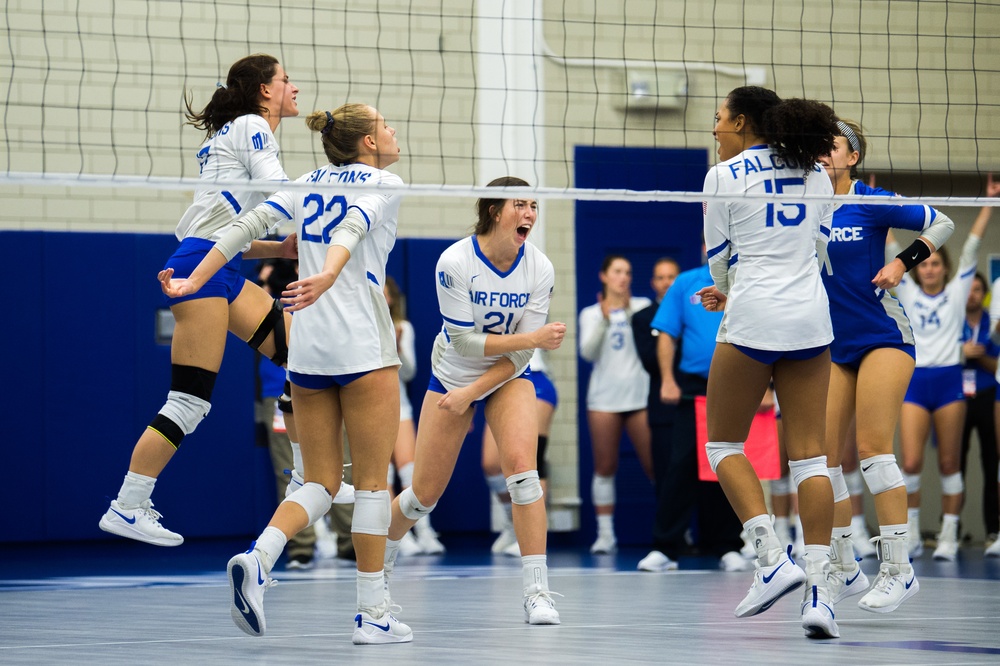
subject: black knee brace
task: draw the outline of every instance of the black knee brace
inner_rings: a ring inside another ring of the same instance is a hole
[[[547,448],[548,436],[544,435],[538,435],[537,456],[537,468],[540,479],[546,479],[548,470],[545,456]]]
[[[215,372],[192,366],[173,364],[171,385],[167,403],[151,422],[148,427],[156,432],[177,449],[185,435],[193,431],[209,410],[211,397],[217,376]]]
[[[282,366],[287,362],[288,349],[285,331],[283,311],[280,301],[276,299],[272,303],[271,309],[260,323],[247,343],[256,351],[273,330],[274,338],[275,352],[271,359],[276,365]]]

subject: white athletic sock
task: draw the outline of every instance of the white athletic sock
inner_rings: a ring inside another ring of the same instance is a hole
[[[299,443],[290,441],[293,459],[293,469],[303,476],[303,462]]]
[[[522,577],[524,590],[536,585],[542,590],[548,590],[547,565],[547,559],[545,554],[537,555],[522,556]]]
[[[948,513],[942,515],[942,529],[950,525],[954,525],[956,527],[956,531],[960,520],[960,516],[955,514],[946,514]]]
[[[281,530],[272,526],[267,526],[255,542],[254,550],[257,554],[266,573],[270,573],[276,560],[281,554],[287,542],[287,538]]]
[[[375,615],[370,611],[377,611],[379,606],[385,603],[384,571],[372,572],[367,572],[357,571],[357,576],[356,580],[357,588],[357,601],[358,609],[366,611],[370,614]]]
[[[902,524],[880,525],[880,537],[894,537],[907,538],[909,535],[909,523]]]
[[[387,538],[386,543],[384,559],[384,570],[390,574],[391,574],[394,569],[394,565],[398,552],[400,546],[401,540],[397,540],[395,541]]]
[[[150,477],[129,471],[126,475],[117,498],[117,502],[121,508],[132,509],[137,507],[150,498],[156,481],[156,477]]]
[[[822,559],[829,559],[830,555],[830,545],[810,544],[806,544],[804,547],[803,557],[807,559],[817,560]]]
[[[851,526],[842,527],[834,526],[832,532],[832,539],[841,538],[850,538],[853,533],[853,527]]]
[[[614,536],[614,521],[613,514],[605,514],[603,515],[597,515],[598,536],[609,535]]]
[[[867,531],[865,516],[862,514],[852,516],[851,523],[852,529],[858,532]]]

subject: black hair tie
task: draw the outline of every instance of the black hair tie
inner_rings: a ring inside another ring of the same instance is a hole
[[[324,135],[328,134],[334,126],[334,118],[332,114],[328,111],[326,111],[327,120],[326,124],[320,133]]]

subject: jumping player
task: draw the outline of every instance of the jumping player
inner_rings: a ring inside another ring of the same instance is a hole
[[[101,530],[159,546],[178,546],[184,538],[160,525],[161,514],[152,508],[151,494],[157,479],[184,439],[211,410],[211,396],[223,356],[228,330],[279,365],[285,365],[290,318],[262,288],[240,276],[241,258],[297,257],[296,238],[292,233],[283,242],[254,240],[228,258],[228,264],[196,294],[166,299],[176,321],[171,344],[172,380],[166,403],[137,441],[122,487],[99,523]],[[258,53],[233,63],[224,84],[220,83],[204,110],[195,113],[186,99],[188,123],[209,134],[197,153],[202,184],[175,230],[180,246],[166,263],[179,275],[186,278],[238,215],[262,202],[270,192],[227,191],[212,183],[218,180],[266,180],[278,182],[288,180],[279,161],[279,149],[274,133],[283,118],[298,116],[297,89],[276,58]]]

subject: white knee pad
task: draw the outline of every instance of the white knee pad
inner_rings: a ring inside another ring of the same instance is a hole
[[[921,487],[921,474],[901,474],[904,484],[906,488],[907,494],[913,494],[920,491]],[[871,491],[871,486],[869,482],[869,488]],[[867,482],[867,473],[865,476]],[[874,495],[874,490],[872,490],[872,491]]]
[[[417,499],[413,491],[412,486],[404,489],[399,496],[400,504],[400,508],[404,516],[412,520],[417,520],[429,514],[436,506],[436,502],[429,507],[422,505]]]
[[[210,411],[211,403],[188,393],[171,390],[168,394],[167,401],[159,411],[161,415],[169,419],[181,429],[185,435],[191,434]]]
[[[850,496],[863,495],[863,477],[859,466],[858,468],[850,472],[845,472],[844,477]]]
[[[884,454],[870,457],[860,461],[860,467],[865,481],[871,493],[876,495],[905,485],[908,493],[919,490],[919,475],[904,475],[908,477],[912,476],[916,481],[916,485],[913,491],[910,490],[910,482],[905,480],[896,462],[895,456],[891,454]]]
[[[707,457],[713,473],[717,473],[718,464],[727,457],[734,455],[744,455],[744,442],[707,442],[706,447]]]
[[[296,503],[303,507],[309,517],[309,525],[312,525],[329,511],[332,505],[332,498],[323,485],[315,482],[307,482],[283,501]]]
[[[506,482],[506,480],[502,474],[498,474],[494,475],[486,476],[486,483],[491,492],[497,495],[503,495],[508,492]]]
[[[513,504],[522,505],[528,505],[540,500],[543,496],[543,491],[540,483],[538,470],[532,470],[513,475],[506,478],[506,487],[510,495]]]
[[[400,481],[401,487],[405,488],[412,485],[414,462],[410,462],[398,468],[398,476]]]
[[[616,494],[615,477],[611,476],[603,476],[594,474],[592,481],[592,501],[595,506],[610,506],[616,504]]]
[[[942,494],[951,495],[960,494],[964,492],[964,481],[961,472],[955,472],[957,473],[946,475],[941,477],[941,482]]]
[[[786,474],[777,479],[770,481],[770,490],[772,495],[787,495],[791,493],[790,479]]]
[[[828,472],[833,490],[834,498],[835,503],[850,499],[850,495],[843,471],[841,466],[828,468]]]
[[[797,491],[803,481],[813,477],[825,477],[829,478],[829,471],[826,465],[826,456],[818,456],[813,458],[798,460],[789,460],[790,477]]]
[[[365,491],[355,490],[355,508],[353,514],[351,532],[356,533],[383,536],[387,536],[391,518],[391,500],[388,490],[374,491]]]

